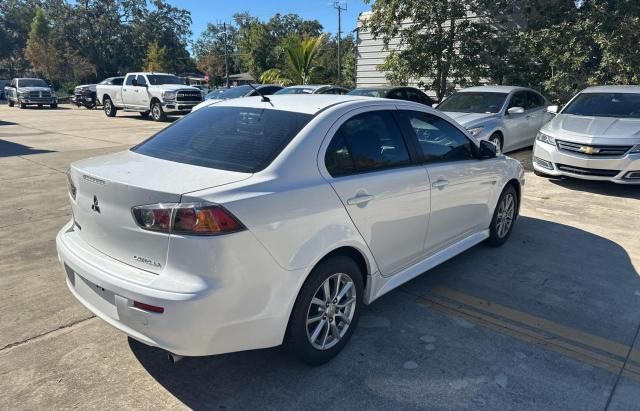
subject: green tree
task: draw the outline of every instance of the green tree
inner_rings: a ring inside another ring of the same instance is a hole
[[[168,68],[169,67],[168,56],[167,50],[165,46],[160,47],[158,43],[154,41],[149,44],[144,65],[144,70],[151,72],[164,72],[169,71]]]
[[[287,58],[287,62],[285,70],[276,69],[276,68],[265,71],[260,78],[263,83],[276,83],[284,85],[299,84],[309,84],[314,80],[314,76],[319,69],[316,61],[318,53],[325,39],[325,35],[301,39],[295,36],[290,36],[283,45]]]
[[[41,73],[48,79],[58,78],[61,61],[61,57],[58,51],[53,44],[50,38],[50,34],[51,30],[47,19],[42,9],[37,9],[29,34],[25,51],[25,55],[36,72]]]

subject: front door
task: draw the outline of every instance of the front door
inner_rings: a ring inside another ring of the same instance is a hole
[[[473,234],[488,228],[492,215],[488,202],[491,191],[495,189],[497,178],[495,174],[495,160],[477,160],[475,144],[460,130],[448,121],[434,114],[418,111],[400,110],[413,130],[424,159],[424,163],[430,179],[431,187],[430,223],[425,244],[425,254],[430,255]]]
[[[137,108],[143,109],[146,108],[148,109],[150,107],[150,103],[147,85],[147,81],[144,75],[137,75],[136,81],[137,85],[133,87],[133,105]]]
[[[354,224],[370,248],[382,275],[390,275],[422,259],[424,254],[424,241],[428,226],[430,185],[424,166],[414,163],[394,115],[395,110],[362,111],[352,113],[332,127],[328,135],[330,139],[324,155],[319,160],[327,173],[326,177],[340,198]]]
[[[511,97],[504,115],[505,133],[503,145],[503,150],[505,152],[522,147],[531,139],[531,133],[530,112],[526,112],[529,102],[525,91],[517,91]],[[508,109],[518,107],[524,108],[525,112],[519,113],[509,114]]]

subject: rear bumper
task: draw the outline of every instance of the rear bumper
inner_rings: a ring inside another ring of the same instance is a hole
[[[115,260],[92,248],[82,240],[70,221],[58,234],[56,240],[58,255],[65,269],[67,284],[72,294],[87,308],[112,326],[139,341],[180,355],[199,356],[275,346],[282,343],[290,312],[303,276],[301,271],[287,271],[278,266],[260,244],[251,244],[252,233],[247,232],[232,241],[244,245],[237,250],[245,256],[244,261],[238,261],[238,255],[231,256],[232,263],[237,267],[237,272],[195,274],[167,266],[160,275],[144,271]],[[155,313],[134,307],[134,301],[164,308],[164,313]],[[199,263],[195,260],[190,266],[196,272],[200,271]],[[225,268],[228,262],[218,261],[218,267]],[[196,246],[197,255],[203,252]]]
[[[535,170],[553,176],[564,176],[586,180],[607,181],[622,184],[640,184],[640,154],[628,154],[621,157],[590,158],[585,155],[571,154],[561,151],[555,146],[542,142],[536,141],[533,152],[533,166]]]

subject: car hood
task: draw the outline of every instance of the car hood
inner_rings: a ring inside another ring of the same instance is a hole
[[[583,143],[620,144],[640,143],[640,119],[606,117],[584,116],[559,114],[541,130],[555,138],[569,140]]]
[[[75,90],[79,90],[87,88],[94,90],[96,89],[96,84],[82,84],[84,85],[79,85],[75,87]]]
[[[50,92],[52,91],[51,88],[47,87],[19,87],[18,90],[18,92],[22,92],[41,91],[46,91]]]
[[[196,91],[200,91],[200,90],[194,87],[185,85],[173,84],[165,84],[161,85],[152,85],[148,87],[152,87],[155,89],[165,91],[174,91],[183,90]]]
[[[496,114],[488,113],[475,113],[453,112],[447,112],[443,112],[455,120],[464,127],[468,127],[473,126],[488,120],[496,117]]]

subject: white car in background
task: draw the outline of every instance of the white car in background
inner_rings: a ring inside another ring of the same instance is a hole
[[[587,88],[579,93],[559,112],[557,116],[538,133],[533,153],[533,164],[536,174],[544,176],[566,176],[591,180],[603,180],[623,184],[640,184],[640,86],[600,86]]]
[[[548,102],[543,96],[534,90],[522,87],[506,86],[479,86],[463,89],[454,93],[437,106],[437,109],[447,114],[461,124],[476,138],[493,142],[504,152],[512,151],[532,146],[535,140],[536,135],[542,126],[553,118],[554,114],[547,111]]]
[[[257,96],[260,95],[266,96],[271,95],[284,88],[282,86],[273,84],[256,84],[252,86],[250,85],[243,85],[232,87],[227,89],[225,88],[214,90],[207,94],[204,101],[192,108],[192,111],[196,111],[200,109],[225,100],[237,98]]]
[[[58,256],[65,269],[67,285],[75,297],[99,317],[138,341],[170,351],[174,359],[277,346],[287,339],[302,360],[312,364],[325,363],[344,347],[356,326],[362,307],[402,284],[482,241],[499,246],[509,238],[518,215],[524,172],[519,162],[496,153],[495,145],[470,137],[465,130],[426,105],[393,100],[329,95],[299,96],[271,96],[267,102],[257,97],[228,100],[196,111],[130,150],[72,163],[68,174],[72,219],[57,235]]]

